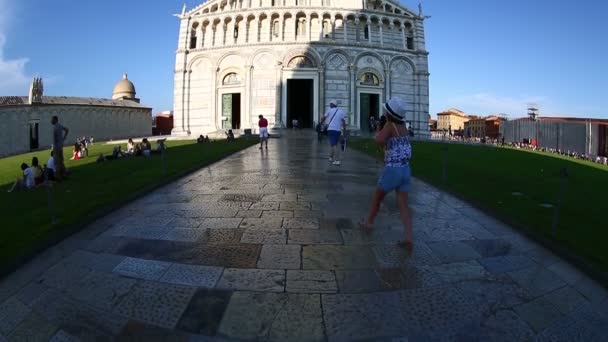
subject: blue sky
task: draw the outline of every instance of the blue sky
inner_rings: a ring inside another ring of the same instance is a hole
[[[608,92],[608,64],[605,59],[608,54],[608,27],[602,24],[602,17],[608,10],[608,2],[597,0],[566,1],[544,0],[462,0],[458,1],[424,0],[424,12],[433,17],[426,21],[426,34],[430,68],[431,115],[452,106],[473,114],[507,113],[512,117],[523,116],[527,102],[537,102],[545,115],[608,117],[603,101]],[[44,76],[46,95],[110,97],[113,86],[125,71],[136,85],[138,96],[156,112],[172,109],[174,54],[177,45],[178,21],[172,14],[179,12],[184,1],[168,0],[93,1],[59,0],[0,0],[0,95],[26,95],[31,76]],[[413,9],[417,7],[417,0],[404,0],[404,4]],[[189,7],[199,4],[199,0],[185,0]]]

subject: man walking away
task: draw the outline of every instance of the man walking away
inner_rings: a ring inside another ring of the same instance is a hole
[[[260,129],[260,145],[259,149],[263,149],[263,145],[265,142],[265,148],[268,149],[268,141],[269,137],[268,130],[268,121],[262,116],[264,115],[259,115],[259,120],[258,125]]]
[[[65,175],[65,166],[64,161],[63,148],[64,142],[70,130],[60,124],[57,116],[53,116],[51,122],[54,127],[53,130],[53,154],[55,165],[56,170],[55,175],[56,180],[61,181]]]
[[[343,110],[337,107],[337,100],[330,100],[329,104],[329,108],[321,122],[323,125],[328,120],[328,139],[330,144],[331,150],[329,160],[334,165],[338,166],[341,164],[340,159],[340,154],[339,149],[337,146],[340,140],[341,132],[346,129],[345,113]]]

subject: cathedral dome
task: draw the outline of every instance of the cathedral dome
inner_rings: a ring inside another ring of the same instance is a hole
[[[123,79],[118,82],[114,88],[113,91],[112,99],[119,99],[126,98],[131,99],[135,98],[136,92],[135,88],[132,82],[128,80],[127,74],[123,74]]]

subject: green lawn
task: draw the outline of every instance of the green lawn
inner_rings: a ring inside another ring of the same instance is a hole
[[[76,161],[67,160],[72,154],[65,148],[66,166],[70,171],[70,177],[62,183],[53,185],[52,191],[58,222],[53,227],[47,203],[47,191],[43,188],[25,192],[7,193],[7,189],[21,173],[19,167],[23,161],[30,165],[32,156],[37,156],[42,166],[48,158],[50,151],[34,152],[0,159],[0,209],[2,216],[0,247],[0,273],[18,263],[46,245],[49,241],[65,235],[80,228],[97,215],[128,201],[150,190],[159,185],[218,160],[232,153],[256,143],[256,139],[250,140],[238,139],[234,142],[218,141],[202,145],[197,144],[193,141],[168,141],[166,154],[167,174],[163,177],[160,156],[126,158],[102,163],[94,162],[100,153],[111,154],[114,145],[97,143],[90,148],[90,157]]]
[[[521,228],[538,237],[554,243],[558,247],[573,253],[605,275],[608,271],[608,251],[605,246],[608,238],[608,170],[606,166],[538,152],[531,152],[507,148],[427,142],[413,142],[413,156],[412,163],[413,175],[455,194],[502,219]],[[555,208],[545,208],[539,205],[545,203],[556,204],[560,186],[560,172],[561,168],[567,168],[568,174],[560,215],[560,222],[555,236],[551,230]],[[352,141],[351,146],[372,155],[379,156],[379,151],[370,139]],[[447,182],[443,182],[443,157],[447,146]],[[521,192],[523,196],[514,196],[513,192]]]

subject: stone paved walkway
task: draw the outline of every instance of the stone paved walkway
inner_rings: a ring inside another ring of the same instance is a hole
[[[98,221],[80,233],[49,250],[0,283],[0,340],[58,341],[93,340],[116,337],[155,340],[166,337],[197,341],[212,336],[222,339],[265,340],[314,340],[387,339],[406,337],[409,341],[446,340],[539,340],[588,341],[605,339],[608,332],[607,291],[572,267],[504,225],[462,202],[416,180],[411,195],[415,221],[415,253],[409,258],[394,243],[403,237],[394,195],[388,196],[373,236],[360,234],[355,222],[366,213],[379,168],[373,159],[350,150],[341,167],[329,166],[326,145],[318,145],[307,131],[272,140],[268,152],[253,147],[182,179]]]

